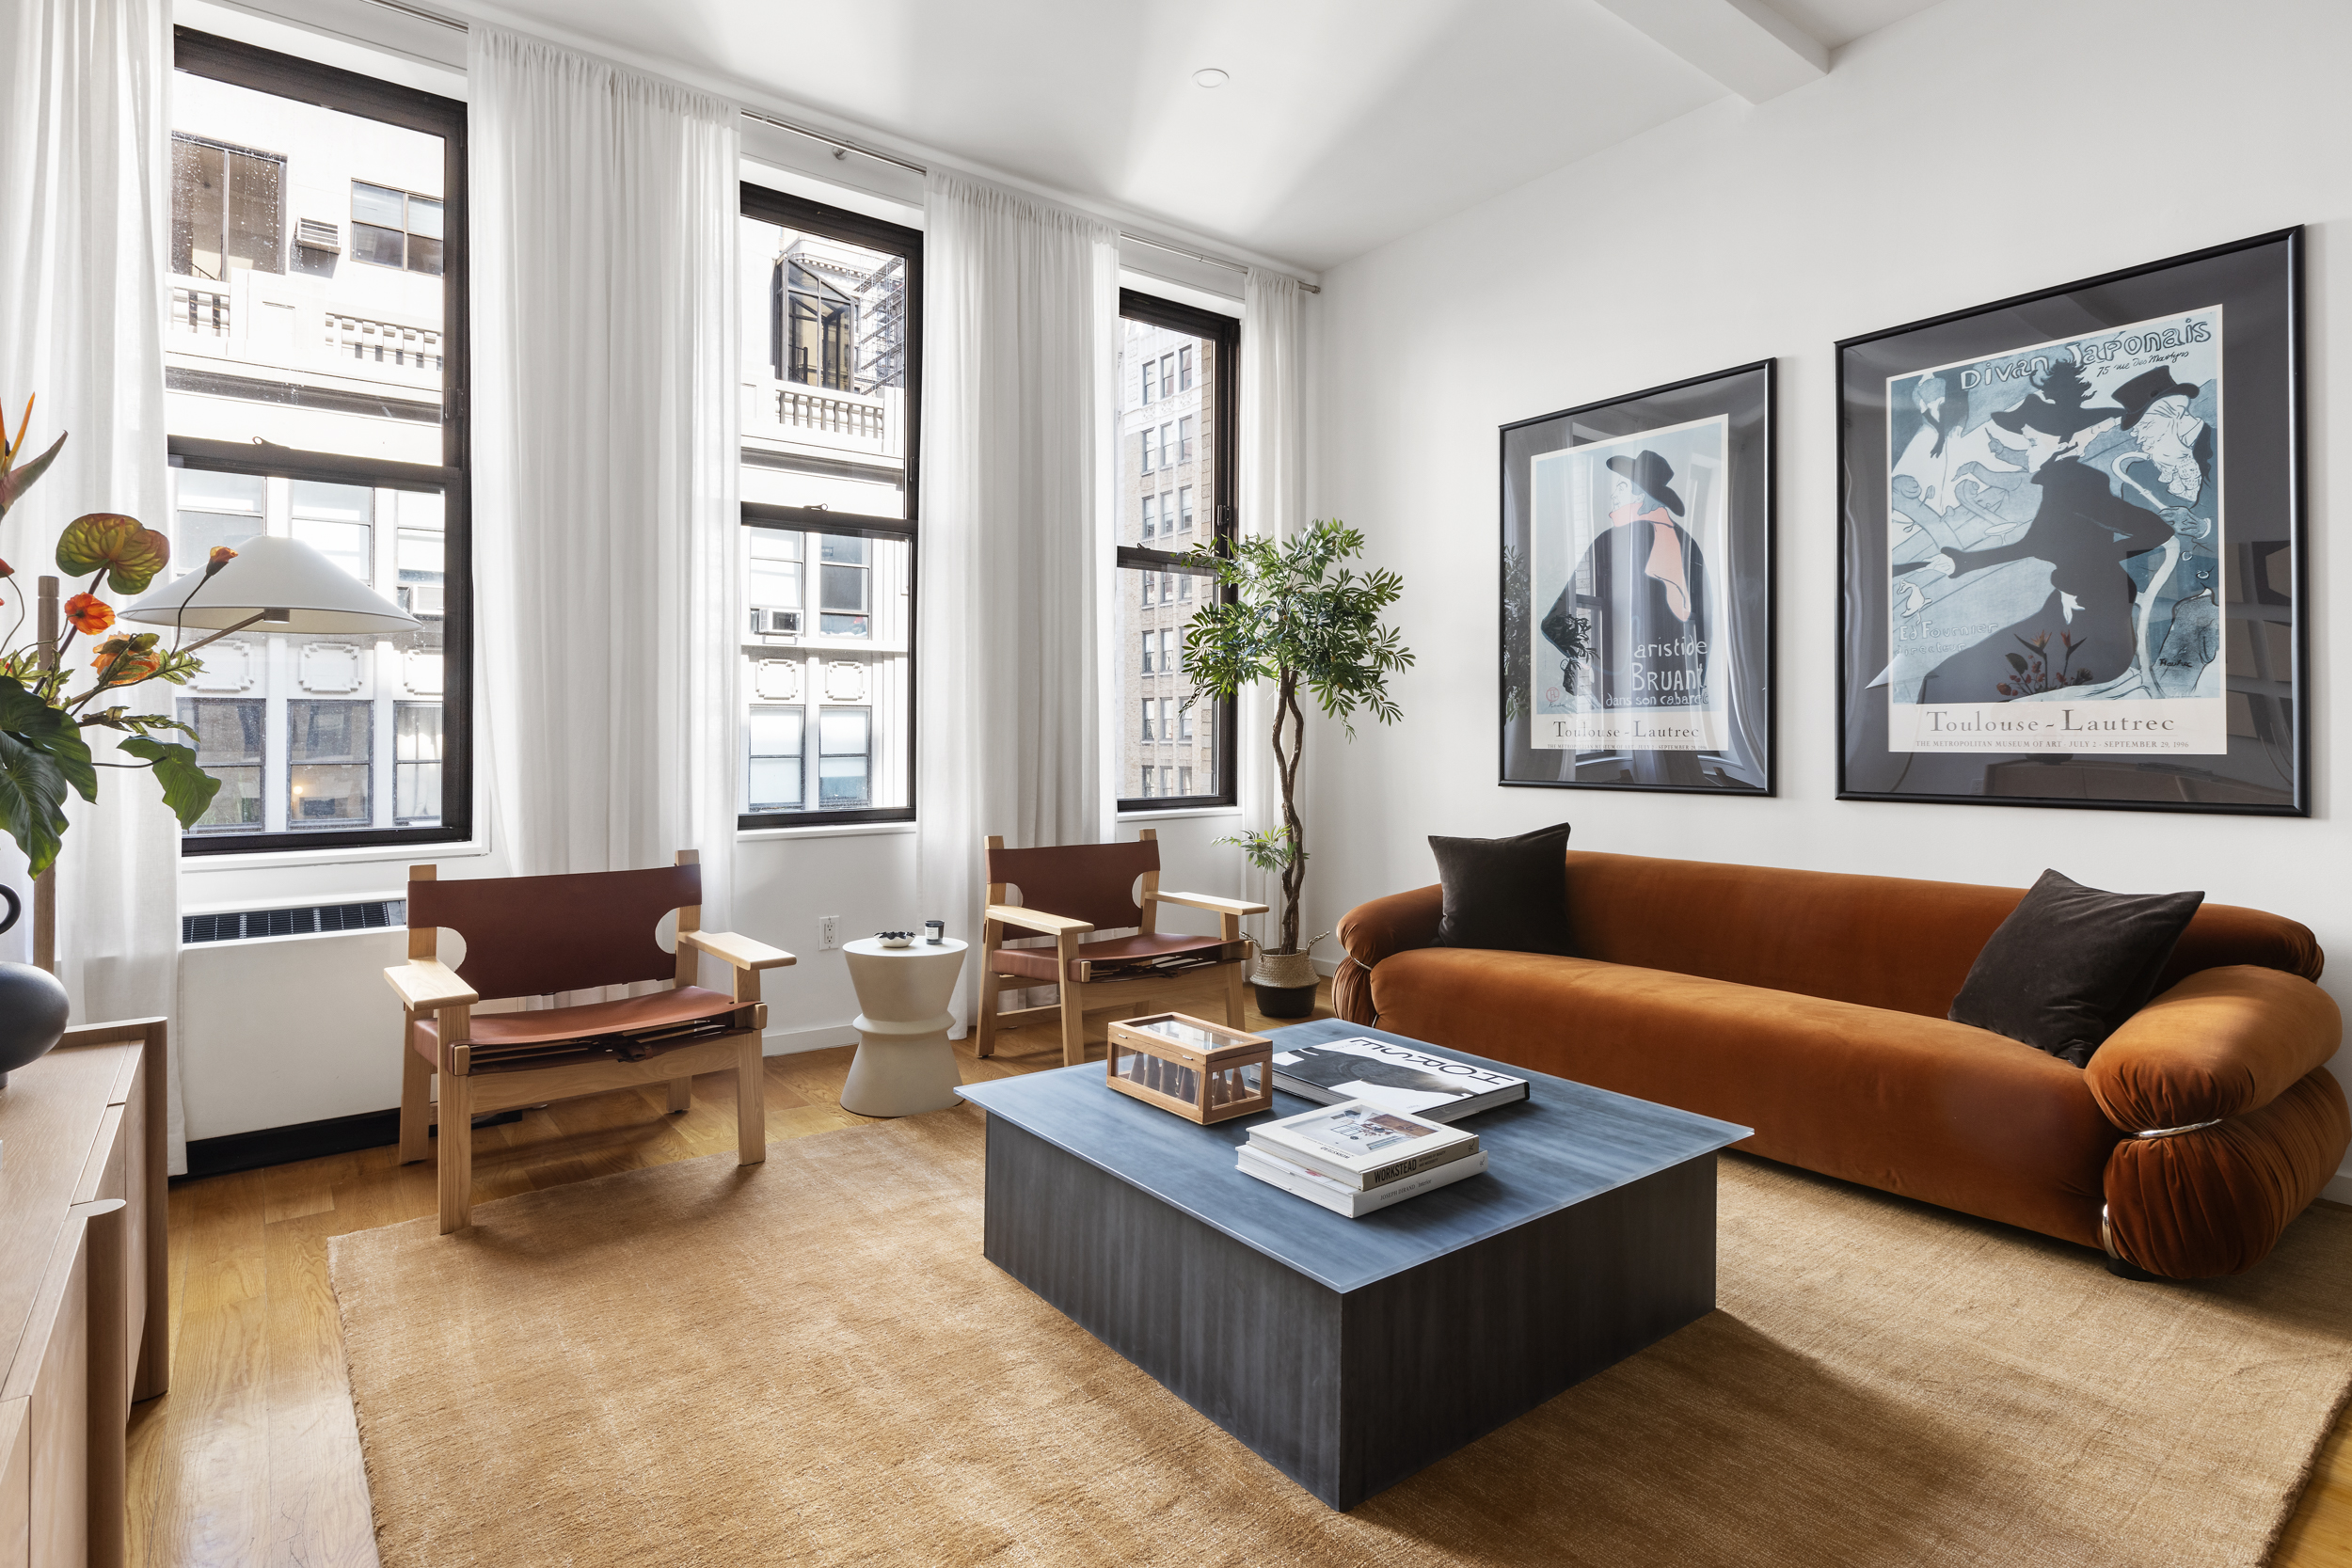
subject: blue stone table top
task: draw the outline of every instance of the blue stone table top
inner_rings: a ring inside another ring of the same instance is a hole
[[[1534,1219],[1738,1142],[1753,1130],[1449,1049],[1442,1054],[1529,1081],[1531,1098],[1468,1117],[1454,1124],[1477,1134],[1489,1161],[1487,1171],[1352,1220],[1238,1171],[1234,1152],[1252,1126],[1313,1108],[1312,1102],[1277,1091],[1274,1110],[1201,1127],[1108,1088],[1103,1062],[962,1085],[957,1092],[975,1104],[1339,1292],[1352,1291]],[[1272,1033],[1275,1051],[1358,1036],[1433,1049],[1392,1034],[1327,1018]]]

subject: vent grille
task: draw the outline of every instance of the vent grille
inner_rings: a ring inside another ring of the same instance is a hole
[[[403,927],[405,923],[405,899],[394,899],[342,904],[186,915],[183,917],[183,944],[294,935]]]

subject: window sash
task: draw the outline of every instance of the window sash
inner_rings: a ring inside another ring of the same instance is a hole
[[[170,460],[183,475],[252,476],[400,491],[437,492],[442,498],[443,572],[430,589],[436,602],[412,611],[441,622],[442,698],[441,714],[439,758],[430,766],[438,770],[438,821],[404,825],[396,809],[384,828],[342,817],[290,817],[284,831],[265,832],[260,810],[221,821],[218,809],[181,839],[183,856],[466,842],[472,836],[471,622],[469,441],[466,412],[470,377],[465,263],[468,233],[467,108],[463,103],[377,78],[184,28],[177,29],[173,69],[437,137],[443,152],[436,271],[442,274],[440,462],[408,463],[176,435],[167,437]],[[388,764],[394,806],[400,799],[399,752],[379,760],[371,721],[366,763],[286,760],[287,784],[270,786],[289,804],[296,768],[321,770],[304,778],[375,810],[378,777],[352,778],[347,770]],[[262,774],[278,765],[265,757],[227,773],[217,801],[262,801]],[[275,270],[283,272],[291,245],[291,196],[279,174]],[[202,519],[224,535],[261,531],[261,513],[233,516],[224,508]],[[385,721],[397,737],[398,704]],[[202,515],[210,505],[180,509]]]

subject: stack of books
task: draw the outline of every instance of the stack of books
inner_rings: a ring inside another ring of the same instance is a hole
[[[1239,1171],[1353,1219],[1486,1171],[1487,1158],[1475,1135],[1420,1117],[1359,1101],[1327,1107],[1254,1127],[1236,1152]]]

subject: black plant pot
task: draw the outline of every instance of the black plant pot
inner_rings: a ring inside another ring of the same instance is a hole
[[[1252,981],[1257,1009],[1264,1017],[1281,1019],[1306,1019],[1313,1014],[1319,988],[1313,984],[1298,987],[1275,987]]]
[[[65,988],[49,973],[29,965],[0,963],[0,1088],[5,1088],[8,1073],[34,1062],[58,1043],[70,1016],[70,1001]]]

